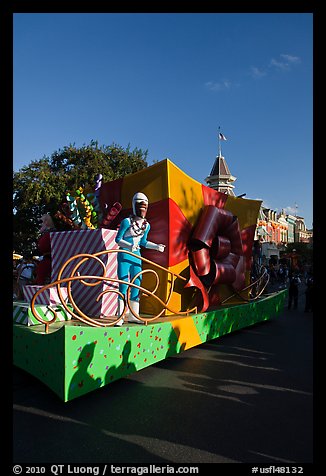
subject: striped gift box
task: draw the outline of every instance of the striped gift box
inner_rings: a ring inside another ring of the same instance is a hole
[[[76,230],[60,232],[51,232],[51,239],[52,273],[51,277],[53,283],[57,278],[60,269],[69,258],[82,253],[93,254],[101,251],[118,248],[115,239],[117,232],[113,230],[103,229],[97,229],[95,230]],[[71,286],[72,292],[72,296],[79,309],[87,315],[92,317],[115,315],[117,308],[117,294],[110,292],[104,294],[102,298],[97,301],[96,300],[100,293],[108,289],[119,288],[116,284],[113,286],[100,281],[98,285],[94,286],[88,286],[78,281],[74,281]],[[80,275],[103,276],[103,267],[94,259],[89,259],[78,267],[77,271]],[[117,278],[117,259],[116,252],[99,257],[105,266],[106,272],[106,276],[112,278]],[[73,269],[81,259],[75,259],[66,267],[60,279],[70,277]]]
[[[24,325],[30,326],[39,325],[43,325],[33,316],[29,303],[18,302],[13,304],[13,319],[14,323]],[[50,321],[53,317],[53,313],[49,310],[47,306],[43,305],[35,305],[35,309],[37,313],[42,319],[46,321]],[[52,308],[57,312],[56,322],[61,321],[66,321],[71,319],[71,315],[61,306],[56,306]]]
[[[56,287],[46,289],[39,294],[35,300],[35,304],[48,305],[52,305],[61,304]],[[31,303],[31,301],[35,293],[43,287],[39,285],[27,285],[23,287],[23,292],[24,298],[27,303]],[[65,301],[67,300],[67,289],[61,286],[60,288],[62,296]]]

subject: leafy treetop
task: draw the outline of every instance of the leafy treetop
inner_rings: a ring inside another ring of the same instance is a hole
[[[14,237],[13,248],[18,253],[23,255],[32,254],[37,254],[37,243],[40,217],[45,213],[55,214],[68,191],[77,190],[80,186],[85,187],[94,185],[94,179],[97,174],[102,174],[104,183],[134,173],[147,167],[147,156],[148,152],[138,148],[131,150],[129,144],[126,149],[114,143],[109,146],[99,146],[97,141],[92,140],[89,145],[84,145],[78,149],[73,143],[55,152],[49,157],[44,156],[41,160],[34,161],[13,174],[13,219]]]

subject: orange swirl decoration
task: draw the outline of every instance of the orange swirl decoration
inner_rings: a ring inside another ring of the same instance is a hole
[[[226,210],[218,208],[212,205],[205,206],[193,231],[188,246],[189,251],[190,273],[190,278],[185,287],[195,286],[200,290],[203,301],[202,311],[206,310],[212,302],[209,294],[213,285],[223,284],[230,285],[234,290],[239,291],[244,287],[245,281],[245,262],[244,253],[240,229],[237,217],[230,212]]]
[[[53,317],[49,320],[45,320],[39,316],[35,307],[36,300],[39,294],[52,287],[56,286],[57,294],[63,308],[74,318],[88,325],[96,327],[105,327],[114,326],[125,314],[128,306],[131,312],[138,320],[143,321],[145,325],[161,317],[166,309],[173,314],[184,315],[188,315],[193,312],[198,312],[196,307],[183,311],[173,310],[169,304],[173,291],[175,280],[177,278],[186,281],[186,278],[144,258],[126,250],[114,249],[109,249],[92,254],[82,253],[73,256],[66,260],[59,271],[57,280],[44,286],[36,291],[31,301],[31,311],[35,318],[41,323],[45,325],[45,332],[49,332],[49,326],[57,320],[57,313],[56,309],[48,305],[47,307]],[[86,315],[78,306],[73,297],[71,285],[75,281],[79,281],[86,286],[94,287],[103,282],[107,284],[118,284],[124,281],[106,275],[105,265],[99,257],[111,253],[123,253],[135,256],[142,261],[152,265],[169,274],[170,290],[169,294],[165,302],[155,295],[160,283],[159,275],[152,269],[143,270],[135,276],[128,286],[126,298],[115,288],[109,288],[101,292],[96,299],[97,301],[105,294],[112,292],[120,296],[124,303],[124,309],[120,315],[110,316],[102,316],[112,318],[111,322],[102,322],[99,317]],[[162,305],[162,310],[156,315],[143,317],[139,315],[131,309],[130,300],[130,293],[131,287],[135,287],[146,296],[151,296]],[[90,259],[97,261],[102,269],[102,275],[80,275],[77,270],[83,263]],[[146,273],[150,273],[155,277],[154,285],[154,289],[150,290],[134,284],[138,276]],[[62,278],[65,269],[73,260],[78,260],[71,271],[69,277]],[[69,307],[61,290],[61,284],[67,284],[67,293],[69,300]]]

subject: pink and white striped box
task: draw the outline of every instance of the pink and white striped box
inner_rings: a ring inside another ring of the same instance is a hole
[[[115,239],[117,231],[105,229],[98,229],[94,230],[76,230],[51,233],[51,245],[52,267],[51,282],[55,281],[61,268],[69,258],[82,253],[93,254],[101,251],[118,248]],[[109,316],[115,315],[117,308],[117,294],[114,292],[109,292],[105,294],[97,301],[96,300],[100,293],[108,289],[118,289],[117,283],[111,284],[100,281],[98,285],[94,286],[88,286],[77,280],[73,282],[71,286],[73,299],[80,310],[90,317]],[[78,273],[85,276],[103,276],[103,268],[95,259],[91,258],[77,268],[75,275]],[[117,253],[109,253],[99,257],[104,264],[105,268],[106,277],[117,279]],[[62,274],[61,279],[70,277],[73,269],[83,258],[76,258],[69,263]],[[97,280],[84,280],[93,283]]]
[[[48,305],[54,305],[61,304],[57,291],[56,287],[46,289],[39,294],[35,300],[35,304]],[[24,285],[23,288],[23,292],[24,298],[26,302],[30,303],[34,295],[38,290],[43,287],[39,285]],[[61,293],[64,300],[66,301],[67,297],[67,289],[61,286]]]

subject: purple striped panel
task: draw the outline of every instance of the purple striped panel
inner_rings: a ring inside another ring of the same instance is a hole
[[[82,253],[93,254],[105,250],[119,248],[115,242],[116,231],[104,229],[98,229],[96,230],[78,230],[72,231],[51,233],[52,278],[52,281],[56,280],[60,269],[67,259],[75,255]],[[117,297],[116,293],[109,293],[105,295],[96,303],[96,298],[106,287],[103,282],[96,286],[87,286],[77,281],[72,284],[72,295],[78,307],[86,314],[92,316],[97,317],[101,314],[110,315],[114,315],[117,307]],[[88,260],[76,269],[82,275],[86,275],[103,276],[102,266],[94,259],[86,259]],[[113,278],[117,278],[117,257],[115,252],[101,257],[106,269],[106,276]],[[65,269],[61,279],[70,276],[73,269],[82,258],[80,258],[71,262]]]
[[[45,290],[36,297],[35,304],[51,305],[62,304],[58,296],[57,289],[55,288],[51,288]],[[23,289],[24,298],[26,302],[30,303],[34,295],[38,290],[43,287],[39,285],[25,285]],[[66,288],[61,287],[62,295],[65,300],[67,296],[67,292]]]

